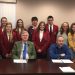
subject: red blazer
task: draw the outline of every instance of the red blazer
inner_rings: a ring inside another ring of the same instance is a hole
[[[21,33],[20,35],[18,31],[16,31],[16,28],[12,30],[16,33],[17,41],[21,41]]]
[[[2,32],[2,28],[0,26],[0,32]]]
[[[37,54],[39,52],[36,50],[41,49],[42,51],[42,53],[47,53],[47,50],[50,44],[50,37],[48,32],[44,32],[43,37],[41,42],[40,43],[39,32],[37,30],[34,35],[33,40]]]
[[[1,34],[0,41],[2,54],[5,58],[6,53],[7,54],[10,54],[12,50],[14,43],[16,40],[16,35],[14,31],[13,34],[13,41],[11,42],[9,42],[7,37],[6,32],[4,32]]]
[[[57,25],[53,25],[53,31],[50,36],[51,42],[50,40],[51,45],[52,43],[56,43],[56,39],[58,31],[58,26]],[[46,24],[46,30],[50,33],[49,31],[48,24]]]
[[[1,38],[2,28],[0,27],[0,38]],[[0,44],[0,56],[3,53],[1,52],[1,44]],[[1,42],[0,42],[1,43]]]
[[[2,32],[2,27],[0,27],[0,36]]]

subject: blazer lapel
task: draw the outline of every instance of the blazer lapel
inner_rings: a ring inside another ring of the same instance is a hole
[[[37,35],[37,39],[40,43],[40,35],[39,34],[40,32],[38,30]]]
[[[46,37],[45,34],[45,32],[43,32],[43,36],[42,40]]]
[[[47,27],[46,29],[49,33],[49,25],[47,23]]]
[[[18,45],[19,45],[18,48],[19,46],[18,51],[19,59],[22,51],[22,42],[20,41]]]
[[[27,41],[28,47],[28,54],[30,50],[30,43],[31,42]]]
[[[3,36],[7,39],[5,40],[8,41],[8,38],[6,33],[5,31]]]

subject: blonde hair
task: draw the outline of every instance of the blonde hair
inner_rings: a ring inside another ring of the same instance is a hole
[[[9,34],[9,41],[12,42],[13,40],[11,39],[13,39],[12,28]],[[6,23],[5,32],[6,30],[7,25],[11,25],[11,29],[12,27],[12,23],[10,22],[8,22]],[[7,33],[7,32],[6,31],[6,33]]]
[[[21,33],[21,37],[23,33],[24,35],[25,32],[28,33],[28,37],[29,35],[29,34],[27,30],[25,29],[23,29]]]

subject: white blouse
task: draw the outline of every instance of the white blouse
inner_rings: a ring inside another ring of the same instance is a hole
[[[41,42],[43,38],[43,35],[44,31],[40,31],[39,35],[40,41]]]

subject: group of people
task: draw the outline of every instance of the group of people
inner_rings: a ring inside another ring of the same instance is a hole
[[[23,20],[22,19],[18,19],[16,23],[16,26],[13,30],[12,27],[12,23],[8,21],[6,17],[2,17],[1,19],[0,36],[0,59],[6,58],[5,59],[9,58],[18,59],[45,59],[47,58],[52,59],[50,58],[55,59],[74,59],[75,57],[75,23],[72,23],[69,27],[69,23],[67,22],[63,22],[60,28],[59,29],[58,25],[55,25],[54,22],[54,17],[52,16],[48,16],[47,19],[47,24],[43,21],[41,21],[38,25],[38,19],[37,17],[33,17],[31,18],[32,26],[31,24],[27,30],[24,26]]]

